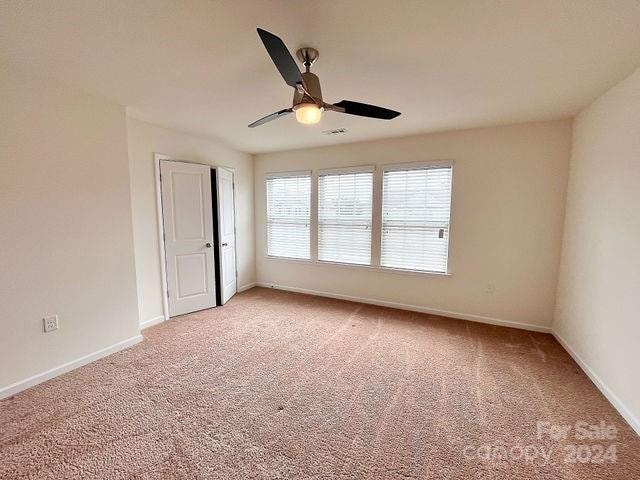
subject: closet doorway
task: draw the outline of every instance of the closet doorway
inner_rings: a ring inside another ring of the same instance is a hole
[[[232,170],[222,167],[215,167],[179,160],[170,160],[163,156],[157,159],[159,197],[159,217],[161,261],[165,302],[165,318],[214,307],[225,303],[237,292],[236,261],[235,197],[234,174]]]

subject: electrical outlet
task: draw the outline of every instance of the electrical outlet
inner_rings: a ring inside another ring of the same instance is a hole
[[[46,332],[50,332],[58,329],[58,319],[57,315],[52,315],[54,316],[45,317],[43,320],[44,330],[45,334]]]
[[[487,284],[485,289],[485,293],[491,294],[495,292],[495,285],[494,283],[491,283]]]

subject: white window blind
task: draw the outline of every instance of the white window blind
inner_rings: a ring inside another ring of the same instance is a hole
[[[320,172],[318,180],[318,260],[368,265],[371,261],[371,233],[373,174],[371,168],[354,171],[346,171],[335,173],[324,173]]]
[[[452,175],[452,166],[433,167],[388,170],[383,173],[382,242],[381,265],[387,267],[447,273]]]
[[[296,175],[267,177],[267,253],[271,256],[306,259],[310,259],[310,212],[311,178],[309,173]]]

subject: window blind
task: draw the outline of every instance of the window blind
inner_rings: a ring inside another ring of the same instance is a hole
[[[267,177],[267,253],[271,256],[306,259],[310,259],[310,212],[311,178],[309,174]]]
[[[364,171],[319,174],[318,183],[318,260],[368,265],[371,261],[371,232],[373,175],[372,170]]]
[[[452,174],[452,166],[438,167],[389,170],[383,173],[382,241],[381,265],[387,267],[447,273]]]

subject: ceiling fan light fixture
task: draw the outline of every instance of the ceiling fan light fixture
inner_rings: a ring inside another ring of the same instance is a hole
[[[323,101],[320,84],[318,76],[311,72],[310,68],[318,58],[319,54],[316,49],[309,47],[303,47],[297,51],[297,55],[305,68],[305,73],[301,72],[282,39],[270,32],[257,27],[257,32],[268,54],[287,85],[294,88],[294,94],[291,108],[286,108],[263,117],[249,124],[248,128],[253,128],[289,114],[295,112],[297,121],[302,124],[312,125],[320,122],[324,110],[359,116],[379,119],[390,120],[399,116],[400,112],[377,106],[353,101],[345,100],[332,104]]]
[[[314,103],[301,103],[293,107],[296,115],[296,119],[299,123],[308,125],[317,124],[321,120],[323,109]]]

